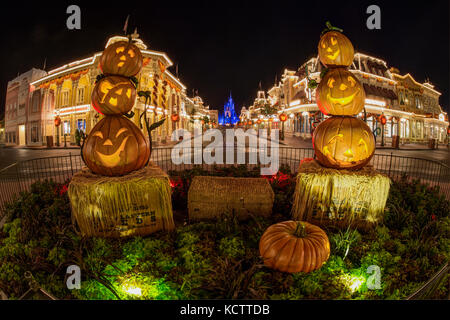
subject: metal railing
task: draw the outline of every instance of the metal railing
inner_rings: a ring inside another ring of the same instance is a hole
[[[10,202],[22,191],[28,191],[33,183],[47,179],[60,183],[64,183],[71,178],[73,174],[81,170],[84,165],[80,154],[63,156],[40,158],[18,162],[0,170],[0,217],[2,216],[6,203]],[[405,175],[412,179],[417,179],[431,186],[439,186],[442,193],[450,200],[450,167],[437,161],[409,157],[397,156],[392,154],[375,154],[371,161],[372,165],[379,171],[386,174],[395,180]],[[191,160],[176,165],[172,160],[172,148],[154,148],[151,157],[151,161],[159,166],[166,172],[183,170],[198,167],[210,171],[215,167],[240,166],[236,155],[239,148],[233,147],[234,159],[233,164],[218,164],[212,165],[206,164],[202,161],[203,155],[207,148],[196,151],[192,149],[184,149],[181,154],[191,152],[186,158]],[[314,158],[314,150],[310,148],[302,148],[280,147],[279,152],[279,165],[288,165],[293,173],[297,172],[300,163],[304,158]],[[259,165],[263,167],[269,165],[261,163],[258,149],[246,147],[244,152],[245,156],[244,163],[249,168]],[[227,150],[223,150],[223,160],[225,156]],[[256,163],[252,163],[252,159],[256,159]]]

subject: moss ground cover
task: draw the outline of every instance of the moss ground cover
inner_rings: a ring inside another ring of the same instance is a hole
[[[259,239],[267,227],[274,223],[290,219],[291,201],[296,181],[287,168],[282,168],[277,175],[268,177],[276,195],[272,218],[254,217],[242,223],[226,212],[221,220],[188,224],[186,208],[188,187],[193,176],[200,174],[241,177],[259,176],[258,168],[249,171],[244,166],[230,169],[215,168],[211,173],[196,169],[171,174],[172,198],[177,228],[171,233],[160,232],[144,238],[118,239],[80,238],[72,225],[67,186],[47,181],[34,184],[30,192],[23,193],[6,209],[7,221],[0,233],[0,288],[12,299],[18,299],[28,288],[28,281],[23,274],[29,270],[41,286],[60,299],[273,299],[403,299],[419,288],[450,258],[450,204],[439,193],[437,189],[403,179],[392,184],[383,223],[369,231],[346,229],[324,228],[330,240],[331,256],[321,269],[310,273],[286,274],[266,268],[259,255],[258,245]],[[66,285],[66,268],[74,263],[82,269],[81,290],[67,290]],[[373,265],[379,266],[381,273],[380,289],[370,289],[371,273],[367,269]],[[449,294],[450,279],[448,275],[430,298],[445,299]]]

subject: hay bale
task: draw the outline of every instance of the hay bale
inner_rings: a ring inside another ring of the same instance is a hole
[[[188,193],[188,204],[189,218],[192,220],[219,218],[225,214],[232,214],[236,215],[238,219],[246,219],[251,215],[267,217],[271,215],[274,198],[274,193],[267,179],[261,178],[242,178],[224,177],[202,176],[196,176],[192,181]]]
[[[322,167],[317,161],[311,160],[303,161],[300,165],[294,197],[292,213],[293,219],[307,221],[321,225],[328,225],[364,227],[370,227],[375,224],[382,221],[390,186],[390,178],[378,172],[371,166],[367,166],[357,171],[339,170]]]
[[[75,174],[69,184],[68,193],[72,209],[72,220],[77,223],[83,236],[118,237],[137,236],[143,236],[161,230],[170,230],[174,229],[171,201],[171,191],[169,177],[158,166],[150,165],[124,176],[116,177],[108,177],[94,174],[87,167]]]

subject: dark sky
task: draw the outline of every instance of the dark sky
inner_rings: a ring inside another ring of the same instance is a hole
[[[180,80],[188,87],[189,96],[194,88],[212,108],[221,108],[231,90],[239,110],[242,105],[249,105],[254,99],[260,80],[264,90],[269,89],[285,68],[295,70],[311,56],[316,56],[319,36],[327,20],[342,28],[357,50],[386,60],[389,66],[396,66],[402,74],[411,73],[419,82],[429,78],[442,94],[440,104],[449,111],[449,1],[443,1],[323,1],[285,1],[281,0],[263,1],[174,1],[166,0],[139,2],[140,1],[102,2],[93,0],[89,2],[65,1],[52,2],[47,8],[43,2],[26,3],[17,1],[17,7],[11,2],[0,11],[2,48],[1,52],[0,111],[3,113],[7,81],[33,67],[41,67],[47,57],[47,71],[66,63],[88,56],[97,51],[102,50],[109,36],[121,33],[127,14],[131,14],[129,31],[137,27],[139,33],[150,49],[166,52],[173,62],[179,65]],[[66,30],[66,7],[71,4],[78,4],[81,8],[81,30]],[[381,7],[381,30],[368,30],[366,26],[366,9],[372,3]]]

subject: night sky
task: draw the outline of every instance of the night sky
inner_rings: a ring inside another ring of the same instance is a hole
[[[126,17],[130,13],[129,32],[137,27],[142,39],[150,49],[166,52],[171,60],[179,66],[179,78],[188,88],[189,97],[196,90],[213,109],[221,109],[231,90],[238,109],[253,102],[260,82],[264,90],[269,89],[286,68],[295,70],[310,57],[317,55],[317,42],[327,20],[341,28],[353,43],[355,50],[375,56],[387,61],[388,67],[395,66],[402,74],[411,73],[415,79],[422,82],[428,77],[442,95],[439,104],[449,112],[449,1],[426,1],[421,3],[413,1],[281,1],[179,1],[161,0],[142,3],[138,1],[110,2],[51,2],[47,8],[43,2],[28,3],[22,2],[10,2],[1,11],[1,45],[0,112],[4,110],[7,81],[33,67],[42,68],[45,57],[47,61],[47,71],[102,50],[108,38],[115,34],[121,34]],[[66,30],[66,7],[71,4],[78,4],[81,8],[81,30]],[[381,6],[381,30],[368,30],[366,26],[366,9],[371,3]],[[175,74],[175,65],[170,70]]]

